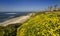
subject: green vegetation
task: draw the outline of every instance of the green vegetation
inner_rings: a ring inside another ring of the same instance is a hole
[[[15,28],[11,27],[0,27],[0,36],[11,36],[16,34],[14,33],[12,32],[15,32]]]
[[[24,23],[23,25],[18,28],[17,32],[17,36],[59,36],[60,34],[60,12],[44,12],[42,13],[37,13],[33,18],[29,19],[29,21]]]
[[[17,28],[22,24],[13,24],[15,25],[12,24],[5,27],[1,26],[0,27],[0,36],[16,36]]]
[[[5,27],[1,26],[0,27],[0,36],[60,36],[60,11],[58,12],[39,12],[34,14],[36,15],[32,16],[31,17],[28,21],[25,22],[21,25],[20,23],[14,24],[9,25]],[[17,30],[17,28],[18,28],[18,29]]]

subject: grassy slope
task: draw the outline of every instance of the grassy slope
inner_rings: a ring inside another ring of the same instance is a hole
[[[18,28],[17,32],[17,36],[44,36],[42,35],[47,36],[59,36],[60,34],[60,11],[58,12],[49,12],[37,13],[36,16],[35,16],[29,20],[29,21],[25,23],[21,26]]]

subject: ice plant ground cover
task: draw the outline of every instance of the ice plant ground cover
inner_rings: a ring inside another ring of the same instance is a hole
[[[28,22],[26,22],[21,26],[17,29],[17,36],[60,36],[60,11],[58,12],[47,12],[37,13],[34,17],[30,18]]]

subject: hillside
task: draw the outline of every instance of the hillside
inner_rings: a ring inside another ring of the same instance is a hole
[[[58,12],[45,12],[37,13],[34,17],[29,19],[29,21],[25,23],[17,29],[17,36],[59,36],[60,34],[60,11]]]
[[[33,13],[29,13],[29,14],[22,16],[16,17],[8,20],[2,23],[0,23],[0,36],[16,36],[17,28],[30,19],[33,15]]]

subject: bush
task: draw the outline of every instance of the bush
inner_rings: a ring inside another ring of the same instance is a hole
[[[16,24],[12,24],[5,27],[1,26],[0,27],[0,36],[16,36],[17,28],[22,25],[18,23]]]

